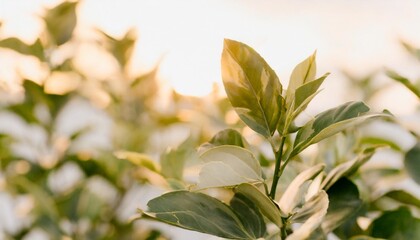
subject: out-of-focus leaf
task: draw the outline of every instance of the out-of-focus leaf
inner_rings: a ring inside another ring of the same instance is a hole
[[[135,29],[131,29],[120,39],[116,39],[113,37],[101,31],[101,32],[106,38],[108,42],[108,48],[120,65],[120,66],[124,68],[130,59],[134,48],[135,42],[137,38],[136,37]]]
[[[61,45],[65,43],[71,39],[73,32],[77,22],[77,18],[76,13],[77,2],[66,1],[53,8],[48,10],[46,15],[44,17],[45,24],[49,34],[56,45]]]
[[[213,147],[224,145],[232,145],[244,148],[248,148],[248,144],[246,141],[239,132],[233,129],[226,129],[217,133],[209,142],[204,144],[200,146],[200,148],[199,152],[202,152],[209,149]]]
[[[328,196],[325,191],[321,190],[319,193],[314,196],[304,203],[301,209],[300,209],[292,216],[291,221],[294,222],[298,223],[302,223],[308,220],[311,216],[320,211],[323,211],[324,206],[323,206],[322,202],[324,202],[326,198],[328,201]]]
[[[362,206],[363,202],[359,197],[359,192],[356,185],[352,182],[346,178],[341,178],[339,181],[335,182],[327,192],[329,200],[329,205],[327,214],[322,225],[324,232],[330,232],[345,222],[349,218],[353,215],[357,213],[358,209]]]
[[[225,145],[209,149],[201,155],[201,159],[205,162],[200,172],[199,177],[198,188],[222,187],[227,186],[234,186],[242,183],[263,182],[261,168],[258,161],[249,150],[235,146]]]
[[[404,163],[407,171],[413,180],[420,184],[420,143],[416,145],[406,153]]]
[[[17,52],[25,55],[29,55],[37,57],[40,61],[44,61],[44,50],[41,42],[38,38],[33,44],[29,45],[17,38],[12,37],[6,39],[0,40],[0,47],[5,48],[11,49]]]
[[[329,172],[327,176],[322,183],[321,187],[325,190],[327,190],[337,182],[340,178],[349,176],[350,175],[355,172],[358,168],[371,158],[375,152],[375,148],[370,148],[366,149],[352,160],[341,164],[336,167]]]
[[[239,116],[250,128],[266,137],[272,136],[277,126],[283,106],[282,91],[282,87],[276,74],[261,56],[254,50],[250,47],[242,43],[236,41],[225,39],[222,57],[222,76],[225,89],[228,97],[232,105]]]
[[[297,176],[293,180],[289,185],[279,201],[280,210],[289,215],[292,214],[295,207],[300,204],[304,194],[300,194],[302,188],[305,182],[309,181],[316,177],[324,168],[324,164],[319,164],[312,167],[302,172]]]
[[[170,178],[181,180],[183,179],[183,173],[185,162],[196,153],[193,147],[193,141],[191,138],[187,138],[181,145],[174,149],[169,149],[161,155],[160,161],[161,165],[161,172],[165,177]]]
[[[406,42],[402,41],[402,44],[406,50],[420,61],[420,49],[415,47],[410,44]]]
[[[406,87],[420,99],[420,89],[414,85],[411,81],[395,72],[390,70],[388,70],[387,73],[388,76],[394,80],[401,83],[402,84]]]
[[[375,146],[387,146],[391,148],[396,151],[400,152],[403,151],[399,145],[394,142],[390,140],[381,138],[373,137],[364,137],[359,140],[360,144],[364,145]]]
[[[246,196],[240,193],[236,193],[230,202],[230,206],[233,210],[239,217],[245,228],[249,231],[253,233],[256,238],[264,236],[267,230],[266,228],[266,224],[262,215],[258,207],[258,204],[250,199]]]
[[[383,238],[376,238],[368,236],[360,235],[352,237],[348,240],[383,240]]]
[[[316,200],[316,205],[318,205],[312,215],[296,230],[290,235],[285,239],[287,240],[296,240],[307,239],[313,234],[316,229],[320,227],[323,222],[324,219],[327,212],[329,202],[327,194],[326,195],[324,191],[319,192],[320,197],[313,200]]]
[[[114,152],[114,154],[117,158],[121,159],[125,159],[138,166],[142,166],[147,168],[155,172],[159,172],[159,168],[153,160],[148,155],[134,152],[126,151],[118,151]]]
[[[411,205],[420,208],[420,200],[411,194],[405,191],[401,190],[393,190],[389,192],[388,192],[383,196],[386,197],[387,197],[397,201],[401,203]]]
[[[388,211],[372,222],[370,226],[371,232],[371,236],[378,238],[383,238],[392,240],[407,239],[420,239],[420,219],[416,218],[412,216],[409,209],[405,207],[402,207],[398,209],[393,211]]]
[[[254,239],[258,238],[250,229],[246,229],[239,216],[235,213],[233,209],[220,201],[205,194],[185,191],[175,191],[163,195],[148,202],[148,211],[143,213],[143,217],[153,219],[183,228],[190,230],[206,233],[225,238],[236,239]]]
[[[280,228],[283,224],[281,219],[282,215],[278,206],[269,198],[255,187],[252,185],[247,183],[243,183],[234,188],[234,193],[240,193],[244,195],[249,199],[256,204],[256,206],[260,209],[261,213]],[[288,217],[284,214],[283,215],[284,217]]]
[[[340,106],[323,112],[319,114],[312,120],[308,122],[298,131],[292,152],[290,153],[289,158],[295,156],[309,146],[333,135],[348,128],[361,123],[371,118],[375,117],[388,116],[384,114],[366,114],[370,109],[362,102],[349,102]]]

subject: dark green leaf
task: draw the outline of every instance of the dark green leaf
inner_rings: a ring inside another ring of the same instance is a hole
[[[420,143],[418,143],[418,144],[408,151],[405,156],[405,162],[404,160],[405,167],[407,171],[413,180],[420,184]]]
[[[175,191],[163,195],[148,202],[148,212],[144,212],[144,217],[153,219],[183,228],[195,231],[206,233],[225,238],[234,239],[255,239],[251,231],[245,228],[239,216],[234,212],[232,208],[218,200],[207,195],[199,193],[184,191]]]
[[[373,117],[386,116],[385,114],[364,114],[370,110],[363,102],[349,102],[340,106],[323,112],[319,114],[312,120],[305,124],[298,132],[295,141],[293,149],[289,157],[290,158],[296,155],[309,146],[333,135],[348,128],[363,122],[368,119]]]
[[[250,128],[266,137],[270,137],[276,129],[280,117],[281,109],[283,108],[282,87],[276,74],[261,56],[254,50],[250,47],[242,43],[236,41],[225,39],[222,57],[222,76],[225,89],[228,97],[232,105],[239,116]]]
[[[64,2],[49,10],[48,11],[44,18],[48,32],[51,37],[52,41],[57,45],[61,45],[65,43],[71,39],[73,32],[77,22],[76,10],[77,2]]]
[[[254,202],[250,199],[244,195],[240,193],[236,193],[229,203],[231,207],[241,220],[245,228],[252,233],[255,238],[263,237],[265,234],[267,229],[262,215],[260,211]]]
[[[371,234],[373,237],[382,238],[393,240],[407,239],[420,239],[420,219],[413,217],[410,212],[408,208],[402,207],[398,209],[393,211],[388,211],[378,218],[373,221],[370,227],[371,229]]]
[[[342,178],[330,187],[327,192],[329,200],[329,205],[328,209],[327,214],[322,225],[323,230],[326,232],[330,232],[345,222],[349,218],[357,213],[358,209],[362,206],[363,202],[359,197],[359,192],[357,186],[351,181],[346,178]]]

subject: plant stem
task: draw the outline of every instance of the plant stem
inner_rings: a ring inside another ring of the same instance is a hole
[[[281,166],[281,162],[282,158],[284,145],[286,138],[287,137],[282,136],[281,138],[281,142],[279,150],[278,149],[277,153],[273,147],[273,151],[275,152],[276,161],[275,166],[275,170],[272,184],[270,194],[269,193],[270,198],[274,200],[275,198],[277,185],[280,177],[283,171],[280,171],[281,168],[285,169],[283,168],[285,167]]]

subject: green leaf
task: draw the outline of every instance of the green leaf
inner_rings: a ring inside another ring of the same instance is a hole
[[[402,207],[398,209],[393,211],[388,211],[378,218],[374,220],[370,226],[371,232],[371,236],[379,238],[383,238],[392,240],[407,239],[420,239],[420,219],[413,217],[410,212],[408,208]]]
[[[256,203],[250,199],[246,196],[240,193],[236,193],[230,202],[230,206],[239,217],[241,220],[244,226],[248,231],[252,232],[255,238],[263,237],[267,231],[265,222],[261,213]]]
[[[319,193],[314,196],[304,203],[301,209],[300,209],[292,216],[291,221],[297,223],[302,223],[308,220],[311,216],[320,211],[323,211],[324,209],[323,203],[326,198],[327,202],[327,207],[328,205],[328,196],[325,191],[321,190]],[[325,210],[326,212],[326,207]]]
[[[308,239],[320,226],[322,224],[327,212],[329,202],[327,194],[323,191],[321,191],[318,196],[320,196],[312,200],[315,202],[309,201],[308,204],[313,207],[313,214],[296,230],[290,235],[285,240],[297,240]],[[304,208],[306,211],[305,207]]]
[[[314,179],[324,168],[324,164],[318,164],[302,172],[297,176],[293,180],[289,185],[284,193],[281,198],[279,202],[280,209],[285,213],[289,215],[293,213],[294,209],[301,203],[301,199],[303,194],[301,194],[301,189],[307,181]]]
[[[384,238],[374,238],[369,236],[359,235],[358,236],[354,236],[349,239],[350,240],[381,240]]]
[[[363,202],[359,197],[359,192],[357,186],[351,181],[346,178],[342,178],[334,184],[327,192],[329,200],[329,205],[327,214],[322,225],[324,232],[330,232],[341,225],[348,219],[357,213],[358,209],[362,206]]]
[[[294,105],[294,115],[296,116],[306,108],[310,101],[305,101],[309,99],[311,100],[313,95],[318,91],[318,89],[329,74],[328,72],[327,74],[325,74],[321,77],[317,79],[304,84],[296,89]]]
[[[288,158],[295,156],[309,146],[333,135],[348,128],[361,123],[370,118],[384,116],[388,116],[384,114],[364,114],[370,110],[363,102],[349,102],[340,106],[323,112],[319,114],[312,120],[306,123],[298,132],[295,141],[293,149]]]
[[[113,55],[120,65],[120,66],[125,67],[132,55],[134,48],[134,47],[136,40],[136,33],[135,29],[131,29],[120,39],[116,39],[109,35],[101,31],[100,31],[106,38],[108,45],[107,47]]]
[[[73,32],[77,22],[76,10],[77,2],[68,2],[66,1],[49,10],[48,11],[44,18],[45,24],[46,22],[46,27],[51,38],[56,45],[61,45],[65,43],[71,39]]]
[[[207,150],[216,146],[227,145],[232,145],[244,148],[247,148],[249,145],[239,132],[233,129],[226,129],[217,133],[209,142],[204,144],[200,146],[199,151],[200,152],[206,151]]]
[[[239,116],[250,128],[266,137],[272,136],[277,126],[283,106],[282,91],[282,86],[276,74],[261,56],[254,50],[250,47],[242,43],[225,38],[222,56],[222,76],[225,89],[228,97],[232,105]]]
[[[327,190],[341,178],[346,177],[350,175],[355,172],[358,168],[371,158],[375,152],[375,148],[368,148],[361,153],[352,160],[341,164],[336,167],[329,172],[327,176],[324,180],[321,185],[324,190]]]
[[[258,161],[249,150],[235,146],[228,145],[224,145],[209,149],[201,155],[201,159],[205,162],[200,172],[199,177],[198,188],[222,187],[238,185],[242,183],[263,182],[261,168]]]
[[[123,150],[114,152],[115,156],[120,159],[124,159],[129,161],[135,165],[145,167],[155,172],[159,172],[159,169],[155,162],[148,155],[134,152],[126,151],[121,151]]]
[[[400,202],[401,203],[411,205],[420,208],[420,200],[411,194],[405,191],[401,190],[393,190],[391,191],[386,193],[384,196]]]
[[[0,41],[0,47],[5,48],[11,49],[21,54],[28,55],[36,57],[41,61],[45,60],[44,59],[44,50],[42,45],[40,39],[37,39],[33,44],[29,45],[17,38],[12,37],[10,38],[4,39]]]
[[[297,96],[296,90],[303,85],[312,81],[315,79],[316,71],[316,52],[314,52],[314,53],[296,66],[293,71],[291,75],[289,83],[286,94],[286,101],[288,106],[291,106],[291,104],[295,97],[295,93]]]
[[[395,72],[390,70],[388,70],[387,73],[388,76],[394,80],[402,84],[406,87],[420,99],[420,89],[415,86],[411,81]]]
[[[185,162],[189,159],[195,157],[196,153],[193,147],[193,141],[191,138],[187,138],[178,148],[173,149],[169,149],[161,155],[160,161],[161,165],[161,174],[168,178],[173,178],[179,180],[183,180],[183,174]]]
[[[234,239],[255,239],[254,234],[242,224],[240,217],[236,214],[232,208],[218,200],[205,194],[185,191],[176,191],[167,193],[148,202],[148,211],[143,213],[143,217],[150,218],[173,225],[186,229],[206,233],[225,238]]]
[[[416,143],[418,144],[416,145],[406,153],[404,163],[406,169],[411,178],[419,184],[420,184],[420,143]]]
[[[240,193],[244,195],[257,205],[263,215],[280,228],[283,224],[281,219],[282,215],[278,206],[269,198],[255,187],[251,184],[243,183],[234,188],[234,193]],[[284,214],[283,215],[285,217],[287,216]]]

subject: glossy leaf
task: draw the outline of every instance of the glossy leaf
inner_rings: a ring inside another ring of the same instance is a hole
[[[239,116],[250,128],[266,137],[270,137],[276,129],[279,120],[282,107],[282,87],[276,74],[261,56],[254,50],[250,47],[242,43],[225,38],[222,56],[222,76],[225,89],[228,97],[232,105]]]
[[[257,204],[246,196],[240,193],[236,193],[230,202],[230,206],[233,210],[238,216],[247,230],[253,233],[256,238],[264,236],[267,230],[266,228],[266,224]]]
[[[222,187],[227,186],[233,186],[249,182],[263,182],[261,168],[258,161],[251,152],[243,148],[235,146],[224,145],[209,149],[201,155],[201,159],[205,162],[200,172],[199,177],[198,188]]]
[[[304,183],[313,179],[323,170],[324,166],[322,163],[312,167],[304,171],[294,178],[292,182],[291,182],[282,196],[279,202],[280,209],[287,214],[292,214],[295,207],[299,205],[304,194],[300,194],[301,192],[301,188],[303,187]]]
[[[318,198],[314,198],[314,202],[311,201],[307,203],[314,206],[312,214],[301,226],[285,239],[288,240],[295,240],[308,239],[316,229],[320,227],[324,219],[327,212],[329,202],[327,194],[323,191],[321,191]],[[309,209],[304,207],[303,209],[309,214],[310,213]]]
[[[149,201],[148,206],[148,211],[143,213],[143,217],[150,218],[186,229],[206,233],[225,238],[234,239],[256,239],[255,235],[249,230],[245,228],[239,216],[235,213],[233,209],[220,201],[205,194],[185,191],[175,191],[163,195]]]
[[[354,172],[362,165],[372,157],[375,152],[375,148],[370,148],[365,150],[351,161],[348,161],[339,165],[330,171],[327,176],[322,183],[322,187],[324,190],[328,190],[331,186],[341,178],[346,177],[350,175]]]
[[[359,192],[357,186],[352,182],[346,178],[342,178],[334,184],[327,192],[329,200],[329,205],[327,214],[322,225],[324,232],[330,232],[345,222],[349,218],[356,214],[358,210],[362,205],[363,203],[359,196]]]
[[[235,193],[240,193],[244,195],[249,199],[253,201],[260,210],[262,214],[266,217],[277,226],[280,227],[283,225],[281,220],[282,214],[285,218],[286,216],[287,215],[281,213],[279,208],[273,201],[251,184],[243,183],[234,188]]]
[[[408,151],[405,156],[404,164],[407,171],[413,180],[417,182],[417,184],[420,184],[420,143],[418,143],[418,144]]]
[[[370,109],[362,102],[349,102],[340,106],[323,112],[319,114],[312,120],[305,124],[298,132],[295,141],[293,149],[289,157],[290,158],[296,155],[309,146],[333,135],[348,128],[361,123],[370,118],[383,116],[387,116],[384,114],[366,114]]]
[[[379,238],[392,239],[390,240],[405,239],[420,239],[420,219],[416,218],[412,216],[409,209],[405,207],[402,207],[398,209],[393,211],[388,211],[378,218],[373,221],[370,227],[371,229],[371,236]]]
[[[50,35],[53,41],[56,45],[61,45],[65,43],[71,39],[73,32],[77,22],[76,11],[77,2],[64,2],[49,10],[44,18],[48,32]]]

